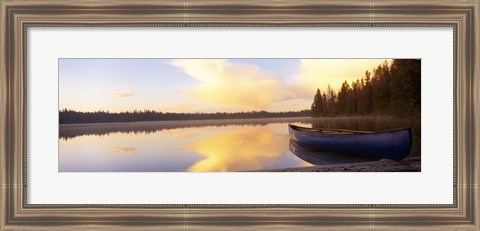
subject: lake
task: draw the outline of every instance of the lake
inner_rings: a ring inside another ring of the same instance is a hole
[[[287,118],[238,119],[232,120],[197,120],[90,124],[72,125],[59,125],[59,172],[217,172],[250,171],[309,166],[313,164],[302,159],[302,155],[293,153],[288,134],[288,124],[319,128],[335,128],[355,130],[376,131],[407,127],[411,127],[413,134],[413,145],[410,156],[420,156],[420,119],[411,120],[388,117],[344,117],[324,118],[295,117]],[[367,161],[365,160],[352,158],[348,162]],[[327,160],[318,164],[332,164]]]

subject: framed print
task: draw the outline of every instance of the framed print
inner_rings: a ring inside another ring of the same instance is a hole
[[[1,63],[0,218],[0,230],[55,229],[212,230],[216,229],[395,230],[480,230],[479,200],[479,58],[479,1],[215,1],[5,1],[1,1]]]
[[[59,62],[59,172],[169,172],[308,171],[420,171],[421,115],[421,59],[248,59],[91,59],[61,58]],[[330,84],[339,83],[339,91],[333,90]],[[363,69],[370,66],[375,66],[371,73]],[[315,130],[304,128],[304,124],[314,126]],[[396,160],[402,162],[378,161],[379,159]],[[351,76],[348,82],[339,78]],[[160,73],[169,73],[168,76],[158,77]],[[356,74],[366,75],[354,80]],[[90,90],[91,85],[96,85],[96,90]],[[333,77],[319,79],[328,74]],[[347,168],[343,163],[352,163]],[[139,106],[147,109],[138,110]],[[110,143],[106,149],[105,142]]]

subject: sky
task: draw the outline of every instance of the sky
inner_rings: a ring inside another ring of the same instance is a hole
[[[255,111],[263,110],[272,112],[306,110],[310,108],[317,88],[324,92],[329,84],[336,92],[345,80],[349,83],[364,76],[367,70],[371,72],[377,66],[383,63],[386,59],[59,59],[59,110],[64,108],[80,111],[96,111],[100,110],[116,112],[150,109],[165,112],[184,112],[197,113]]]

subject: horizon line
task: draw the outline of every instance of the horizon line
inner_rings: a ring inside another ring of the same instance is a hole
[[[59,109],[59,112],[70,111],[84,113],[94,113],[98,112],[113,113],[117,113],[138,112],[144,112],[148,111],[160,113],[167,113],[188,114],[206,114],[227,113],[260,113],[258,112],[274,113],[296,112],[311,111],[311,109],[306,109],[291,111],[293,110],[287,111],[276,111],[278,112],[272,111],[259,110],[249,111],[245,111],[227,112],[223,112],[219,111],[215,112],[180,112],[160,111],[152,109],[145,109],[141,110],[137,109],[129,110],[118,112],[112,112],[107,110],[99,109],[95,111],[82,111],[73,109],[65,108],[63,109]]]

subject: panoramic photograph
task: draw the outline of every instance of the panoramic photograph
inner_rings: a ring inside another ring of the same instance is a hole
[[[421,172],[421,59],[280,59],[276,58],[240,59],[163,59],[145,58],[129,59],[63,58],[58,60],[59,78],[59,172]]]

